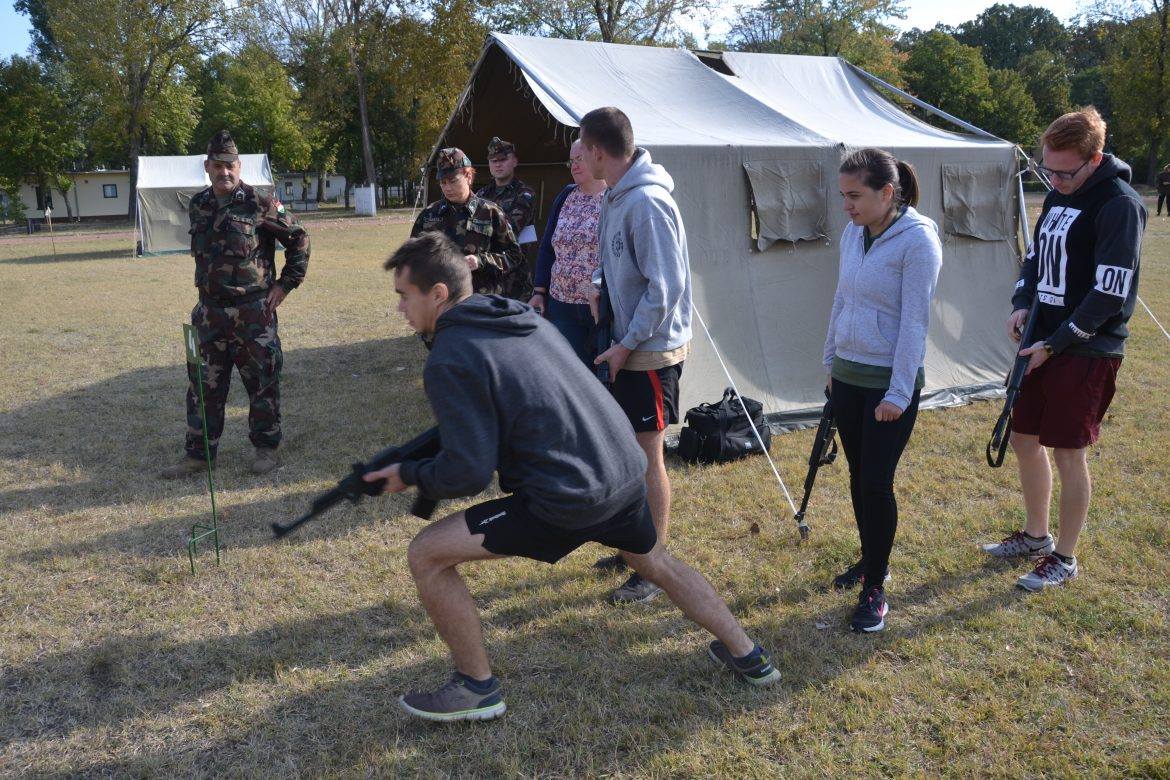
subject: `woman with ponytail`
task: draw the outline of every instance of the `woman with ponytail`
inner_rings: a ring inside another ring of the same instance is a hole
[[[923,364],[931,303],[941,262],[941,248],[936,223],[916,211],[920,189],[913,167],[880,149],[862,149],[846,156],[839,169],[839,186],[851,224],[844,229],[840,244],[840,271],[823,355],[837,426],[849,467],[851,498],[861,544],[860,560],[834,579],[835,588],[863,587],[851,624],[854,631],[875,632],[884,628],[888,606],[884,589],[898,518],[893,482],[897,464],[913,430],[924,380]]]

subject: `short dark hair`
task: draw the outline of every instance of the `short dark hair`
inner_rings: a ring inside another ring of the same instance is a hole
[[[384,263],[385,270],[410,269],[410,282],[425,293],[438,283],[446,284],[452,300],[464,297],[472,292],[471,273],[464,255],[453,241],[442,233],[431,231],[405,241]]]
[[[621,158],[632,157],[636,151],[631,123],[626,114],[616,107],[603,107],[591,111],[582,117],[579,123],[580,136],[588,136],[588,143],[599,146],[612,157]]]

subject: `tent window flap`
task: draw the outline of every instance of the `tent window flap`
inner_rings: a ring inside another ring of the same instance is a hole
[[[967,236],[986,241],[1010,240],[1014,234],[1011,207],[1013,201],[1011,189],[1013,171],[1001,164],[978,164],[962,163],[942,165],[944,231],[952,235]]]
[[[768,161],[748,161],[743,163],[749,182],[754,216],[752,236],[761,252],[779,241],[789,242],[818,240],[825,237],[826,206],[821,167],[817,162]]]

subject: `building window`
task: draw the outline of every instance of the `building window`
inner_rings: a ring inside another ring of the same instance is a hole
[[[36,206],[37,210],[43,211],[46,205],[46,200],[44,191],[42,187],[39,186],[35,187]]]
[[[293,195],[292,186],[292,182],[287,180],[284,184],[284,195]]]
[[[326,178],[325,183],[325,188],[327,189],[331,186],[330,184],[330,180]]]
[[[117,185],[114,183],[102,185],[103,197],[107,199],[117,198]]]

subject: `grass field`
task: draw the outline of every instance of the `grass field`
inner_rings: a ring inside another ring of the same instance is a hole
[[[1080,552],[1082,577],[1063,590],[1029,597],[1011,587],[1023,568],[985,561],[975,542],[997,538],[1022,523],[1013,462],[991,472],[981,454],[998,403],[922,414],[900,471],[901,528],[894,554],[889,629],[860,638],[846,631],[853,597],[827,591],[825,584],[856,556],[856,533],[847,506],[843,464],[822,471],[812,512],[813,538],[801,547],[763,459],[707,469],[670,462],[675,497],[673,551],[708,576],[754,635],[773,650],[785,680],[768,691],[749,690],[708,662],[705,636],[666,601],[619,611],[602,602],[617,580],[589,572],[599,548],[586,547],[555,567],[515,560],[464,567],[510,710],[502,720],[469,726],[435,726],[407,720],[394,705],[400,692],[441,682],[449,671],[445,651],[420,607],[405,565],[406,543],[421,526],[401,496],[340,509],[287,542],[273,542],[267,524],[296,515],[355,460],[427,426],[430,413],[420,393],[423,347],[388,310],[393,295],[379,261],[406,235],[404,221],[315,220],[309,281],[281,307],[286,466],[263,479],[249,474],[245,393],[235,379],[217,474],[226,548],[221,567],[205,551],[192,578],[183,546],[190,526],[209,517],[204,482],[160,483],[153,472],[181,454],[185,379],[180,327],[194,301],[189,257],[134,259],[124,235],[58,237],[54,256],[47,237],[0,239],[0,776],[563,776],[567,777],[1170,776],[1170,438],[1170,345],[1140,311],[1101,445],[1090,454],[1097,492]],[[1170,320],[1170,221],[1151,219],[1141,278],[1142,297]],[[792,488],[802,480],[811,432],[776,438],[771,449]]]

